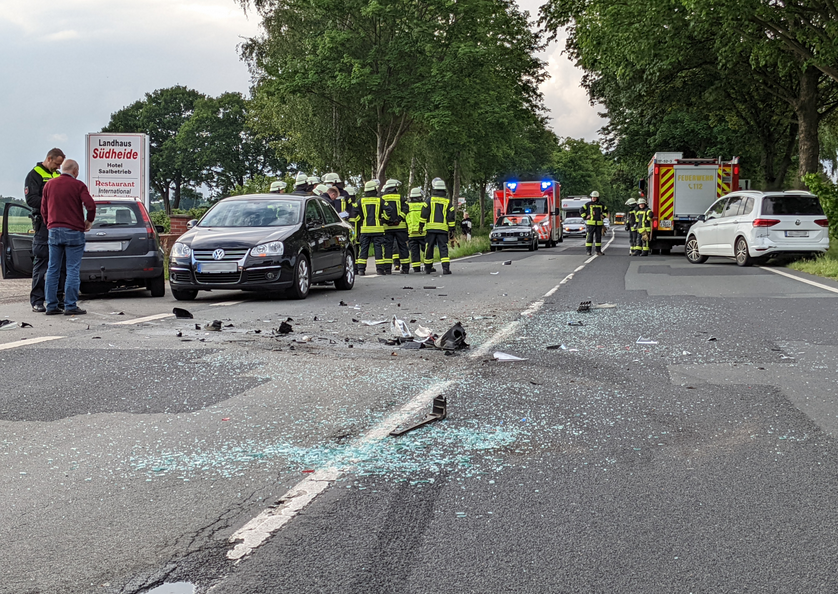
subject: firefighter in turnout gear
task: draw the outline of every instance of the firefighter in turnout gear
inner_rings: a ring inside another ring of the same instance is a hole
[[[633,256],[639,253],[640,248],[639,243],[639,235],[636,230],[636,223],[635,212],[637,209],[637,199],[631,198],[624,203],[628,207],[625,220],[625,230],[629,233],[630,245],[630,255]]]
[[[641,197],[637,202],[637,209],[634,213],[635,221],[635,228],[639,236],[639,241],[640,251],[636,252],[643,256],[650,256],[650,245],[652,234],[652,224],[653,214],[651,210],[647,208],[647,203],[646,199]]]
[[[308,187],[307,182],[308,176],[303,172],[299,172],[295,179],[294,188],[291,194],[296,195],[308,195]]]
[[[388,274],[383,264],[383,251],[385,240],[385,228],[382,220],[384,216],[384,200],[378,195],[377,184],[372,180],[364,185],[364,195],[360,201],[360,249],[357,260],[359,266],[358,275],[365,275],[370,245],[373,245],[376,264],[376,272],[381,275]]]
[[[606,206],[599,202],[599,193],[595,191],[591,193],[591,201],[587,203],[581,208],[580,215],[585,222],[587,227],[586,246],[586,253],[591,256],[592,250],[595,247],[597,255],[602,255],[602,234],[604,226],[604,221],[608,214],[608,210]]]
[[[273,181],[270,186],[269,193],[283,193],[287,187],[287,183],[284,181]]]
[[[453,202],[447,195],[446,185],[442,179],[436,177],[432,183],[432,192],[431,197],[424,205],[421,215],[421,221],[424,225],[427,236],[425,259],[425,274],[431,274],[435,247],[439,248],[443,274],[451,274],[450,267],[450,260],[448,252],[448,243],[449,235],[453,230],[455,223],[455,210]]]
[[[406,219],[408,234],[408,244],[410,255],[410,262],[413,268],[414,272],[419,273],[424,262],[424,256],[426,245],[426,233],[424,225],[421,221],[421,214],[425,204],[423,199],[421,186],[411,189],[408,204],[408,211]],[[407,264],[405,261],[402,264],[403,271]]]
[[[398,189],[401,184],[398,180],[388,179],[384,184],[382,198],[384,202],[385,243],[383,263],[389,274],[395,262],[397,271],[400,267],[402,274],[409,274],[408,255],[408,232],[406,220],[408,209],[407,201],[399,193]],[[402,257],[405,262],[405,266],[400,266]]]

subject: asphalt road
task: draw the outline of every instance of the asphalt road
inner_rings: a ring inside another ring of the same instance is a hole
[[[836,592],[838,470],[836,379],[838,284],[816,278],[820,288],[763,268],[742,269],[725,259],[692,266],[681,255],[629,258],[625,234],[618,233],[603,257],[588,259],[578,238],[548,250],[493,253],[455,262],[452,276],[400,275],[361,278],[350,293],[318,288],[305,302],[233,293],[208,293],[187,304],[131,291],[83,302],[91,314],[73,319],[31,314],[24,299],[0,301],[0,318],[31,322],[34,328],[0,330],[0,471],[0,593],[140,593],[165,583],[189,582],[212,594],[279,592]],[[408,350],[378,342],[389,337],[388,325],[363,325],[395,316],[441,333],[460,320],[472,347],[449,357],[434,349]],[[449,417],[395,439],[389,430],[430,412],[430,399],[442,392],[448,397]],[[164,317],[175,305],[191,310],[194,321]],[[288,317],[295,331],[285,337],[271,334]],[[577,314],[580,301],[615,306]],[[217,319],[224,323],[221,333],[195,329]],[[496,351],[519,356],[523,361],[495,362]]]

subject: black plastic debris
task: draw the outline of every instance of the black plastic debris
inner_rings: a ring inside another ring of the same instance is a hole
[[[381,343],[390,346],[394,346],[399,343],[394,339],[390,339],[378,338],[379,343]]]
[[[581,321],[570,321],[572,322],[568,322],[568,326],[575,327],[579,327],[584,326],[584,323]]]
[[[319,321],[318,318],[319,317],[315,315],[313,318],[313,321]]]
[[[404,289],[402,290],[413,290],[413,287],[408,286],[406,286],[402,288]]]
[[[584,301],[579,303],[579,305],[577,309],[577,312],[589,312],[593,303],[590,301]]]
[[[469,345],[465,342],[466,336],[466,331],[458,321],[454,326],[451,327],[448,331],[435,341],[435,346],[440,349],[450,351],[469,348]]]
[[[231,323],[223,326],[226,328],[230,328],[234,327],[234,324]]]
[[[183,336],[182,331],[177,331],[176,336],[177,337],[181,337]]]
[[[548,350],[556,350],[563,349],[561,348],[565,345],[550,345],[545,348]]]
[[[711,336],[707,338],[707,341],[710,342],[717,341],[717,338],[712,336]]]
[[[412,341],[407,341],[402,344],[401,348],[409,350],[418,350],[423,348],[423,343]]]
[[[259,334],[262,332],[261,329],[258,329],[254,330],[254,333]]]
[[[503,265],[507,265],[508,266],[512,265],[512,260],[508,260],[503,262]]]
[[[34,327],[30,324],[26,322],[20,322],[19,326],[21,327],[19,328],[31,328]]]
[[[344,306],[344,307],[348,306],[348,304],[341,300],[339,304],[339,306]]]
[[[201,328],[200,324],[195,323],[197,324],[195,324],[195,329],[197,330],[201,330]]]
[[[211,331],[215,331],[220,332],[222,327],[222,322],[219,320],[215,320],[212,322],[207,324],[204,328],[206,330]]]
[[[293,328],[290,324],[286,322],[282,322],[279,327],[279,328],[274,330],[274,333],[277,334],[284,335],[293,332]]]
[[[177,319],[192,319],[195,317],[188,310],[181,308],[176,307],[172,309]]]
[[[4,320],[0,320],[0,328],[1,328],[10,324],[14,323],[14,322],[8,319],[2,319]]]
[[[425,416],[421,421],[403,428],[394,430],[390,432],[390,436],[399,436],[435,421],[441,420],[447,418],[447,400],[445,396],[439,395],[433,400],[431,413]]]
[[[423,289],[430,290],[436,289],[438,287],[434,286],[424,286]]]
[[[352,322],[357,323],[359,323],[359,320],[354,318],[352,318]]]

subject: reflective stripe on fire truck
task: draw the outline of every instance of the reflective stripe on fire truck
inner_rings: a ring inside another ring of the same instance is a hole
[[[717,177],[717,198],[718,198],[731,192],[732,172],[732,165],[724,164],[718,168]]]
[[[674,167],[661,168],[660,179],[660,195],[658,209],[660,220],[667,220],[673,218],[674,210],[674,184],[675,178],[674,173]]]

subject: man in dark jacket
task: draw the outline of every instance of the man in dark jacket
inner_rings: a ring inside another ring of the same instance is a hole
[[[45,284],[46,294],[46,315],[59,314],[57,294],[58,290],[60,265],[62,260],[66,260],[67,276],[64,289],[64,315],[81,315],[87,312],[77,306],[77,302],[80,282],[80,266],[85,244],[85,232],[89,230],[95,218],[96,206],[85,184],[77,179],[79,168],[77,161],[69,159],[63,162],[61,176],[50,181],[44,188],[41,204],[41,212],[48,229],[49,245],[49,265],[47,271]]]
[[[24,188],[24,193],[27,204],[32,210],[33,227],[35,234],[33,238],[32,251],[33,258],[32,285],[30,293],[30,304],[34,312],[45,312],[45,278],[49,260],[48,231],[41,213],[41,204],[44,187],[47,181],[60,176],[58,172],[66,156],[61,149],[53,148],[48,153],[43,162],[37,163],[27,176]]]

